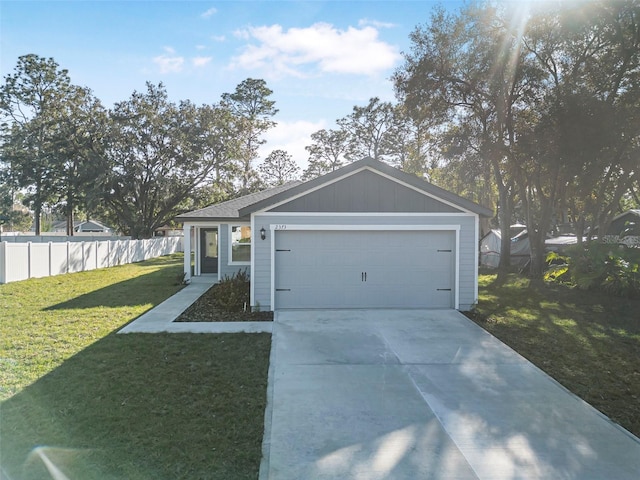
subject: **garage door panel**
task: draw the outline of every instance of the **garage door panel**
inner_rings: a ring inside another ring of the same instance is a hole
[[[454,292],[454,258],[455,234],[451,232],[429,231],[277,231],[276,236],[275,286],[276,290],[275,308],[449,308],[453,306]]]

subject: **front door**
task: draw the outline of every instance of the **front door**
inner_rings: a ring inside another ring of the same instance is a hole
[[[201,273],[218,273],[218,228],[207,228],[200,230],[200,254],[201,262],[200,267]]]

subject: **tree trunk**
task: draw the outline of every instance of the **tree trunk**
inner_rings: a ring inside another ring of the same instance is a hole
[[[41,235],[41,219],[42,207],[39,203],[34,206],[34,221],[35,235],[37,236]]]
[[[509,221],[510,215],[501,214],[499,217],[500,219],[501,243],[500,257],[498,269],[506,271],[510,268],[511,264],[511,245],[510,228]]]
[[[532,278],[537,279],[541,278],[544,272],[545,254],[545,233],[540,231],[534,232],[528,228],[530,247],[530,274]]]
[[[74,234],[74,213],[73,208],[70,203],[69,199],[68,198],[67,203],[66,228],[68,237],[69,236],[73,236]]]
[[[511,211],[511,203],[509,198],[508,187],[498,184],[499,195],[498,204],[498,218],[500,226],[501,236],[501,244],[499,266],[498,265],[499,270],[506,271],[511,267],[511,239],[510,228],[512,212]]]
[[[576,233],[577,244],[578,246],[582,246],[583,245],[583,241],[585,228],[585,220],[584,215],[581,214],[578,218],[575,229]]]

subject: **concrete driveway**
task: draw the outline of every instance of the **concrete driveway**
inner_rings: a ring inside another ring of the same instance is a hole
[[[640,441],[571,393],[505,345],[456,311],[351,310],[347,311],[277,311],[274,324],[263,462],[260,480],[338,479],[342,480],[417,479],[582,479],[640,479]]]

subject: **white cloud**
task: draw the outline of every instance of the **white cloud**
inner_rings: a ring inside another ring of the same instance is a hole
[[[244,40],[248,40],[252,37],[251,36],[248,30],[244,29],[238,29],[233,32],[233,35],[238,38]]]
[[[153,58],[153,62],[159,67],[161,73],[177,73],[182,71],[184,63],[184,57],[178,56],[160,55]]]
[[[285,30],[279,25],[252,27],[234,33],[239,38],[257,42],[245,46],[243,53],[232,59],[231,67],[244,69],[267,68],[280,74],[303,77],[308,75],[307,70],[310,65],[314,72],[365,75],[373,75],[392,68],[400,57],[397,47],[384,42],[378,38],[378,30],[370,26],[359,28],[350,27],[344,31],[326,23],[317,23],[307,28],[292,28]]]
[[[207,10],[200,15],[201,18],[205,18],[205,19],[209,18],[218,12],[216,8],[211,8]]]
[[[384,28],[392,28],[396,27],[396,25],[392,23],[387,22],[383,22],[366,18],[359,20],[358,24],[360,27],[371,26],[379,29]]]
[[[212,40],[216,42],[224,42],[226,39],[227,38],[223,35],[215,35],[211,37]]]
[[[212,58],[213,57],[206,57],[202,56],[200,57],[196,57],[192,58],[192,63],[194,67],[202,67],[206,65],[211,62]]]
[[[201,51],[206,49],[207,47],[204,45],[197,45],[195,46],[196,50]]]
[[[286,151],[303,171],[307,166],[308,154],[305,147],[311,144],[311,134],[326,127],[325,121],[313,122],[300,120],[300,121],[285,122],[281,121],[273,128],[268,131],[265,136],[266,143],[261,146],[259,152],[259,164],[274,150],[278,149]]]
[[[163,49],[166,53],[171,54],[169,55],[175,54],[175,49],[172,47],[168,46],[164,46]]]

